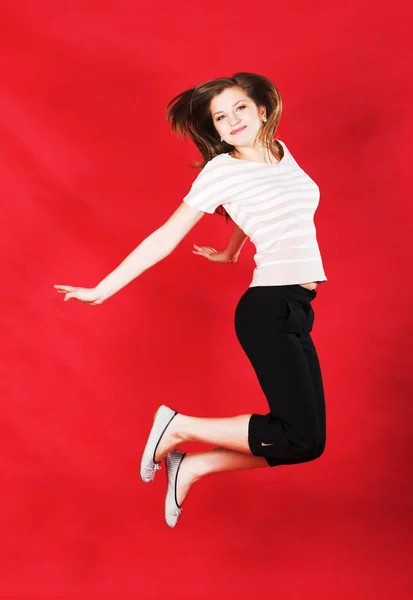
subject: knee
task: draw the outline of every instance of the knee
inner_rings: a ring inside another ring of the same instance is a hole
[[[325,447],[325,442],[308,445],[304,448],[296,449],[292,452],[288,453],[288,455],[282,456],[276,455],[266,456],[266,459],[270,467],[282,465],[290,465],[310,462],[320,458],[324,451]]]
[[[308,460],[315,460],[321,457],[324,452],[325,448],[325,441],[323,440],[317,442],[313,444],[308,452]]]
[[[314,459],[321,457],[324,452],[325,448],[325,443],[321,443],[316,446],[315,446],[313,451],[314,457]]]
[[[308,425],[295,430],[295,435],[299,445],[304,451],[304,453],[309,455],[311,460],[317,459],[324,453],[326,442],[326,432],[325,428],[319,426],[319,424],[313,424],[312,426]]]
[[[298,462],[306,462],[318,459],[324,453],[325,447],[325,439],[318,436],[312,436],[307,438],[306,442],[301,441],[299,445],[300,449],[298,451],[298,458],[302,459]]]

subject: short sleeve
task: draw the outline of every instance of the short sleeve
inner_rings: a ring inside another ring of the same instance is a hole
[[[189,205],[201,211],[211,214],[215,212],[216,208],[222,204],[225,200],[225,178],[224,168],[218,163],[217,157],[206,164],[192,184],[191,188],[187,195],[182,200]]]
[[[297,162],[292,155],[284,141],[278,140],[277,141],[283,146],[286,162],[287,162],[292,166],[296,166],[300,168],[300,167]]]

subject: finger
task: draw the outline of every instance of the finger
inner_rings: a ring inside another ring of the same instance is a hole
[[[65,301],[67,301],[73,298],[82,301],[76,295],[76,291],[72,291],[74,292],[66,293],[66,294],[64,298]]]
[[[205,252],[216,252],[216,250],[214,248],[205,246],[204,247],[200,247],[194,244],[193,245],[197,250]]]
[[[59,291],[68,291],[66,292],[72,291],[76,288],[72,286],[62,285],[53,285],[55,286],[53,287]]]

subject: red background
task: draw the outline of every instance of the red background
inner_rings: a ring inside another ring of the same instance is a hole
[[[2,342],[0,455],[2,459],[0,590],[1,599],[162,598],[208,599],[272,597],[291,599],[412,598],[412,396],[411,239],[412,207],[410,181],[412,107],[409,58],[413,12],[397,0],[378,10],[374,0],[345,2],[189,3],[73,0],[66,2],[1,2],[0,36],[1,84],[0,89]],[[192,254],[192,243],[224,247],[231,231],[220,216],[205,217],[172,255],[101,306],[91,307],[72,301],[64,304],[53,288],[54,283],[93,286],[175,210],[197,174],[186,165],[197,156],[194,147],[173,137],[164,122],[164,107],[174,95],[205,80],[240,70],[258,72],[272,78],[281,91],[285,107],[278,135],[322,190],[315,223],[328,281],[317,289],[314,336],[323,371],[327,403],[328,435],[326,452],[320,460],[303,465],[215,475],[198,482],[190,492],[178,527],[172,531],[163,523],[164,469],[152,485],[142,485],[138,473],[141,454],[155,409],[163,402],[189,415],[220,416],[266,411],[266,402],[233,330],[233,309],[251,280],[253,248],[249,242],[236,265],[216,265]]]

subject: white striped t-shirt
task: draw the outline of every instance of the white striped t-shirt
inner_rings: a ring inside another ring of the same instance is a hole
[[[318,186],[300,167],[292,156],[284,142],[279,141],[284,148],[284,157],[276,164],[236,159],[227,154],[220,154],[209,161],[196,178],[189,192],[182,201],[206,213],[213,213],[221,204],[233,220],[252,241],[256,249],[254,260],[256,265],[250,286],[290,285],[315,281],[320,283],[327,280],[324,270],[316,236],[314,217],[319,201],[320,194]]]

